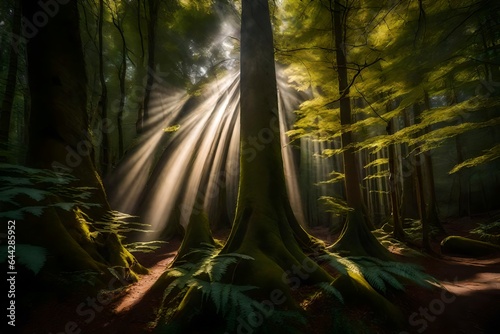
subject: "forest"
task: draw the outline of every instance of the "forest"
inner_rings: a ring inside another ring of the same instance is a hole
[[[0,262],[5,277],[2,333],[169,333],[255,334],[268,333],[327,334],[499,333],[500,319],[500,1],[494,0],[2,0],[0,4]]]

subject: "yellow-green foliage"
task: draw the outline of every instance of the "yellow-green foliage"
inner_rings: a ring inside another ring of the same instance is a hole
[[[479,156],[469,159],[461,163],[456,165],[449,173],[452,174],[457,172],[464,168],[469,168],[484,164],[492,161],[500,157],[500,144],[498,144],[493,147],[483,152],[483,154]]]
[[[498,5],[492,9],[490,5],[467,0],[446,4],[440,1],[427,3],[421,8],[418,2],[405,2],[357,0],[345,3],[350,7],[345,17],[347,30],[342,32],[346,42],[344,51],[347,57],[351,104],[357,121],[349,126],[341,127],[339,117],[339,96],[336,68],[336,55],[333,46],[332,15],[331,8],[320,3],[291,0],[276,8],[276,53],[279,61],[288,65],[285,71],[291,87],[309,93],[309,99],[300,105],[295,128],[287,133],[293,138],[307,137],[327,141],[337,138],[347,131],[355,132],[356,148],[376,152],[395,143],[405,143],[423,152],[437,148],[449,138],[482,128],[500,126],[499,119],[484,117],[485,112],[500,107],[499,94],[483,83],[492,79],[484,75],[483,60],[499,56],[486,53],[480,22],[486,21],[489,10],[498,10]],[[411,111],[417,106],[422,115],[412,124],[389,136],[385,130],[388,121]],[[456,166],[452,172],[490,161],[498,157],[498,147],[493,147],[482,155]],[[342,149],[324,150],[323,155],[330,156],[343,153]],[[432,107],[431,98],[440,99],[440,107]],[[447,24],[443,24],[442,17],[447,17]],[[422,20],[422,8],[425,12],[425,20]],[[460,93],[461,98],[451,98]]]
[[[323,196],[318,199],[325,205],[326,209],[326,212],[330,212],[338,216],[342,215],[346,215],[348,212],[354,210],[348,206],[346,201],[342,199],[336,197],[328,196]]]

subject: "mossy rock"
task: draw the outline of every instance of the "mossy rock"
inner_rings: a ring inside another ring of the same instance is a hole
[[[500,246],[495,245],[491,243],[476,240],[458,236],[450,236],[441,241],[441,252],[444,254],[456,255],[460,255],[470,257],[485,256],[500,252]]]

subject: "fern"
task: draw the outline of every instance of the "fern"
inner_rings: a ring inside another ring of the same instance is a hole
[[[33,272],[36,276],[43,267],[46,261],[47,257],[47,253],[46,249],[41,247],[28,244],[18,244],[15,248],[15,253],[16,259],[18,264],[22,265]],[[8,248],[7,244],[0,247],[0,262],[7,262],[8,254]]]
[[[148,224],[140,223],[136,221],[130,221],[130,219],[135,219],[139,217],[133,216],[128,214],[117,211],[109,211],[99,220],[95,221],[87,215],[83,213],[85,219],[89,225],[93,226],[96,231],[106,233],[115,233],[119,235],[123,235],[130,232],[139,232],[146,233],[153,231],[147,228],[151,226]]]
[[[246,260],[253,260],[252,257],[241,254],[230,253],[228,254],[224,254],[222,255],[216,254],[207,258],[202,264],[198,270],[194,275],[199,275],[205,273],[209,275],[211,281],[215,282],[220,281],[230,265],[236,263],[241,259]]]
[[[202,244],[203,248],[197,249],[188,253],[183,257],[188,258],[194,253],[201,254],[201,258],[197,263],[185,262],[181,265],[174,268],[169,271],[169,276],[176,278],[170,285],[165,292],[164,296],[166,297],[175,287],[182,289],[188,286],[192,286],[196,285],[199,277],[205,275],[209,278],[211,282],[219,282],[227,271],[228,267],[232,264],[236,263],[240,260],[253,260],[253,258],[246,255],[233,253],[227,254],[219,254],[219,250],[215,246],[208,244]]]
[[[500,220],[498,220],[491,223],[484,224],[480,224],[479,226],[472,230],[471,231],[472,234],[478,235],[480,239],[489,242],[497,244],[500,244]]]
[[[403,279],[423,287],[429,288],[438,285],[438,281],[431,276],[423,272],[423,268],[418,265],[392,261],[384,261],[376,258],[364,256],[341,257],[333,253],[328,253],[318,258],[325,261],[342,275],[347,275],[350,273],[361,275],[372,287],[382,293],[386,293],[389,287],[394,289],[404,291],[404,285],[400,282]],[[323,285],[321,288],[329,293],[328,288]]]
[[[244,292],[256,289],[258,287],[252,286],[243,286],[217,282],[209,282],[202,280],[195,280],[192,285],[195,288],[201,291],[202,295],[206,300],[210,299],[214,304],[216,308],[216,312],[228,320],[228,324],[231,329],[236,322],[238,316],[245,318],[258,309],[258,305],[260,306],[256,301],[245,294]]]
[[[339,290],[335,288],[330,284],[325,282],[322,282],[318,284],[318,287],[328,294],[329,295],[336,297],[342,303],[344,303],[344,300]]]
[[[168,242],[155,240],[156,241],[140,242],[136,242],[122,245],[131,253],[136,252],[149,253],[153,252],[159,248],[161,247],[161,245],[165,244]]]
[[[219,250],[215,247],[211,245],[205,244],[203,248],[195,250],[187,254],[186,257],[193,253],[197,253],[202,255],[201,259],[197,263],[187,262],[168,271],[168,276],[174,279],[164,292],[164,299],[170,296],[174,289],[178,289],[182,291],[186,291],[191,288],[199,290],[204,300],[210,300],[213,304],[217,313],[227,321],[227,330],[232,331],[236,328],[238,316],[245,319],[255,312],[263,314],[267,314],[267,312],[259,302],[246,294],[249,291],[257,289],[257,286],[237,285],[230,283],[220,282],[231,265],[235,264],[240,261],[255,260],[247,255],[235,253],[223,254],[219,254]],[[290,313],[275,310],[270,316],[274,323],[284,322],[290,319],[300,319],[300,317],[296,312]]]
[[[99,204],[88,202],[92,195],[91,190],[96,189],[91,187],[75,187],[69,185],[77,179],[68,174],[51,171],[51,170],[31,168],[19,165],[15,165],[2,163],[0,169],[4,175],[0,177],[0,202],[7,204],[12,208],[10,211],[4,211],[0,212],[0,218],[23,219],[26,214],[31,214],[38,217],[42,215],[49,207],[70,211],[76,207],[88,208],[101,206]],[[37,204],[51,198],[57,198],[56,203],[49,203],[42,205],[20,205],[19,200],[23,198],[29,198]]]

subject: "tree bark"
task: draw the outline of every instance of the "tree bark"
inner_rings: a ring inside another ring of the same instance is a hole
[[[276,75],[275,71],[273,37],[267,0],[243,1],[241,37],[240,124],[241,142],[239,191],[235,222],[225,250],[229,252],[234,251],[246,240],[255,240],[263,235],[248,235],[260,232],[266,220],[270,220],[266,228],[278,234],[282,244],[284,239],[291,244],[296,246],[295,237],[305,247],[310,247],[312,238],[305,232],[294,217],[287,195],[281,149],[278,108]]]
[[[402,155],[405,159],[402,165],[402,191],[403,195],[402,204],[402,216],[406,218],[418,219],[420,217],[418,207],[418,201],[416,195],[417,193],[415,179],[415,166],[416,158],[414,152],[408,149],[408,145],[403,143],[402,150]],[[405,112],[405,127],[408,127],[414,124],[413,110],[409,107]]]
[[[420,148],[417,147],[415,150],[415,160],[416,158],[415,167],[415,179],[417,194],[418,203],[422,228],[422,249],[429,253],[433,253],[430,243],[430,233],[431,231],[429,219],[429,214],[430,206],[435,204],[425,200],[426,196],[424,182],[423,168],[424,160],[421,153]],[[421,108],[418,103],[414,105],[414,111],[416,123],[420,122],[419,118],[421,113]]]
[[[101,172],[103,177],[106,175],[110,169],[110,159],[109,144],[108,129],[105,125],[108,121],[108,94],[106,81],[105,77],[104,60],[103,31],[104,17],[104,0],[99,0],[98,29],[98,38],[99,60],[99,77],[101,89],[101,95],[98,104],[101,117],[101,122],[100,133],[101,137],[100,158]]]
[[[27,72],[31,97],[31,111],[27,163],[30,167],[46,169],[69,173],[77,179],[69,186],[85,186],[93,189],[91,202],[101,205],[87,212],[93,219],[100,219],[109,209],[103,186],[91,158],[92,146],[89,136],[89,127],[87,111],[87,79],[80,35],[78,6],[77,1],[72,1],[67,4],[60,5],[58,14],[30,40],[27,46],[27,55],[28,65]],[[129,252],[124,249],[115,233],[98,233],[95,239],[90,240],[81,234],[82,221],[78,219],[76,211],[67,211],[50,207],[39,217],[27,215],[19,233],[20,238],[31,238],[23,242],[36,244],[48,249],[51,254],[50,270],[55,271],[51,274],[58,275],[58,270],[67,271],[90,270],[99,272],[103,281],[112,277],[107,268],[113,266],[120,266],[144,271]],[[41,10],[37,2],[23,0],[22,9],[24,17],[31,17]],[[46,200],[50,203],[42,203],[37,205],[51,204],[61,201],[57,195]]]
[[[371,233],[364,215],[364,210],[363,199],[360,186],[361,185],[358,173],[358,164],[352,144],[353,142],[352,131],[344,131],[341,136],[342,146],[344,150],[343,156],[344,166],[346,197],[348,206],[352,209],[348,214],[347,222],[339,240],[332,247],[338,251],[346,251],[353,255],[365,255],[370,254],[377,257],[386,258],[390,256],[389,252],[385,249]],[[349,93],[349,85],[347,64],[346,45],[344,38],[344,34],[347,22],[345,17],[346,9],[339,1],[330,0],[330,10],[332,18],[333,37],[335,45],[336,66],[340,99],[340,117],[342,126],[346,127],[352,124],[351,103]]]
[[[12,41],[9,53],[9,63],[5,90],[0,112],[0,144],[8,144],[12,111],[14,100],[17,80],[18,62],[18,53],[19,51]],[[19,1],[14,1],[14,9],[12,19],[12,32],[13,36],[20,36],[21,20],[21,7]]]
[[[122,44],[121,57],[121,62],[118,69],[118,73],[120,92],[120,97],[118,111],[117,115],[118,135],[118,159],[122,159],[124,152],[124,147],[123,124],[123,115],[125,107],[126,91],[127,60],[127,52],[128,52],[126,40],[122,24],[118,17],[113,17],[113,23],[115,27],[118,31],[120,35]]]
[[[390,195],[392,211],[393,225],[393,234],[396,239],[401,240],[405,239],[405,233],[403,229],[399,206],[398,191],[398,184],[396,168],[396,153],[395,142],[389,146],[389,168],[390,174],[388,184]],[[394,128],[394,118],[388,122],[387,131],[388,136],[394,134],[393,126]]]
[[[430,226],[436,230],[444,233],[444,229],[439,218],[438,211],[438,206],[436,197],[435,182],[433,166],[432,158],[430,152],[427,152],[424,156],[424,162],[425,174],[424,185],[428,188],[429,206],[427,214],[428,219]],[[424,101],[426,110],[430,110],[431,108],[429,95],[425,91],[424,97]],[[428,126],[425,130],[426,134],[430,130]]]
[[[154,83],[156,64],[155,56],[156,46],[156,35],[158,16],[158,12],[160,4],[160,0],[147,0],[148,5],[147,36],[148,45],[147,48],[148,52],[147,71],[147,79],[142,107],[142,110],[139,111],[139,118],[137,122],[137,129],[138,133],[142,133],[147,129],[150,112],[150,103],[152,90]]]

